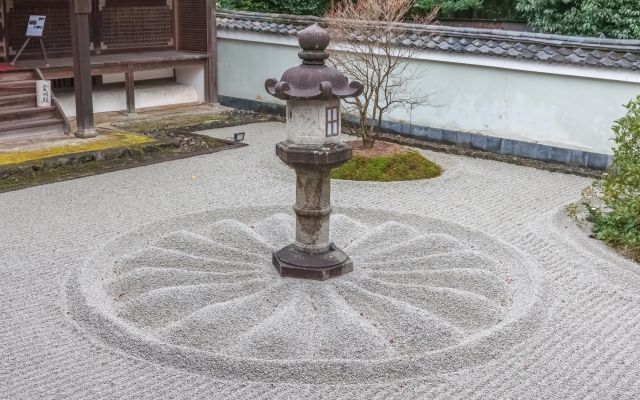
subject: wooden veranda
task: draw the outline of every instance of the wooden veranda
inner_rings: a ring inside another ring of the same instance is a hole
[[[90,55],[92,76],[120,73],[127,73],[132,68],[134,72],[199,65],[207,65],[209,56],[207,54],[173,50],[136,53],[120,53],[101,55]],[[39,68],[47,79],[73,78],[73,58],[69,57],[49,59],[50,66],[46,66],[44,60],[23,60],[16,62],[14,69],[30,69]]]
[[[179,68],[193,66],[207,66],[209,59],[209,55],[204,53],[186,52],[171,50],[144,53],[118,53],[102,55],[90,55],[91,76],[99,76],[112,74],[125,73],[125,83],[127,102],[127,112],[136,113],[134,89],[135,73],[140,72],[171,68]],[[49,59],[48,67],[43,60],[26,60],[16,62],[15,66],[4,66],[9,70],[28,70],[39,69],[44,77],[49,80],[74,78],[73,58],[69,57]]]
[[[111,74],[124,73],[128,111],[135,112],[134,93],[134,77],[136,72],[203,65],[205,73],[205,102],[218,103],[217,90],[215,0],[0,0],[0,21],[2,25],[0,47],[0,73],[6,71],[39,70],[46,79],[73,78],[79,135],[85,130],[93,130],[92,77]],[[49,57],[49,65],[45,64],[38,41],[31,41],[14,66],[11,62],[24,42],[27,23],[30,15],[45,15],[44,43]]]

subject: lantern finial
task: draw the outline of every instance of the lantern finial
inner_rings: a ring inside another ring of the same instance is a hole
[[[281,100],[290,100],[294,99],[303,100],[326,100],[360,96],[364,90],[364,86],[360,82],[354,81],[349,82],[343,73],[332,67],[325,65],[325,60],[331,56],[325,50],[330,44],[330,34],[318,25],[314,24],[299,33],[299,44],[302,50],[298,55],[303,61],[301,65],[288,69],[279,81],[273,78],[268,79],[265,83],[265,88],[268,93]]]
[[[330,42],[330,37],[329,33],[317,24],[315,24],[299,32],[298,40],[299,44],[303,51],[298,54],[299,58],[303,60],[303,64],[308,65],[324,65],[324,61],[329,58],[329,54],[324,51],[328,46]]]

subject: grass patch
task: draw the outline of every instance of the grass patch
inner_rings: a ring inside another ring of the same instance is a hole
[[[438,165],[427,159],[415,151],[411,151],[405,154],[399,154],[392,157],[384,157],[372,158],[361,156],[354,157],[348,162],[342,166],[332,171],[331,178],[338,179],[360,181],[367,181],[386,182],[428,179],[438,177],[442,171]]]
[[[45,148],[34,150],[18,152],[0,153],[0,166],[4,165],[15,164],[57,156],[93,151],[98,151],[113,148],[125,148],[147,143],[154,142],[155,140],[147,137],[121,133],[110,133],[86,143],[82,143],[75,145],[69,145]]]
[[[161,132],[181,128],[186,128],[194,126],[214,124],[226,121],[229,117],[228,115],[216,114],[197,114],[193,115],[185,115],[159,119],[143,120],[134,122],[126,125],[126,130],[133,133],[146,134]]]

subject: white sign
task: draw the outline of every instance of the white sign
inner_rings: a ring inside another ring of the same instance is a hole
[[[37,107],[51,107],[51,99],[52,95],[51,90],[51,81],[45,80],[36,80],[37,92]]]
[[[30,17],[27,31],[26,36],[31,37],[41,37],[43,33],[46,16],[31,15]]]

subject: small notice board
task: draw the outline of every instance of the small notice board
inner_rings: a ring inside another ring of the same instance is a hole
[[[29,37],[42,37],[46,18],[46,16],[31,15],[29,21],[26,36]]]
[[[43,35],[44,27],[46,16],[31,15],[29,20],[28,25],[26,36],[26,40],[22,47],[17,54],[11,63],[12,67],[15,63],[32,38],[38,38],[40,42],[41,47],[45,60],[47,68],[49,64],[47,57],[43,40]]]

